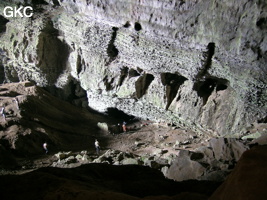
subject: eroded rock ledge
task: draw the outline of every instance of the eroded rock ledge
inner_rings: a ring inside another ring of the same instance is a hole
[[[82,106],[88,105],[99,111],[104,111],[108,108],[113,107],[135,116],[161,121],[171,122],[182,126],[194,128],[199,131],[209,131],[218,135],[222,135],[240,133],[243,128],[257,121],[266,122],[266,103],[267,99],[266,86],[266,51],[267,47],[266,42],[266,1],[235,0],[230,2],[214,1],[185,1],[181,0],[169,1],[97,1],[70,0],[56,1],[44,0],[34,5],[35,12],[33,18],[12,18],[6,19],[1,15],[1,40],[0,47],[1,57],[0,70],[4,71],[6,77],[0,77],[2,81],[12,81],[33,80],[41,86],[46,87],[53,93]],[[8,4],[16,5],[6,1],[1,1],[0,5],[1,9]]]

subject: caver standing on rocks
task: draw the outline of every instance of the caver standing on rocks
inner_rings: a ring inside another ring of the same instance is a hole
[[[118,133],[121,133],[122,131],[122,126],[119,122],[117,128],[118,129]]]
[[[100,150],[100,146],[98,140],[96,138],[95,143],[95,147],[97,155],[98,155]]]
[[[19,103],[17,97],[16,97],[12,100],[13,103],[14,101],[18,110],[19,108]]]
[[[44,148],[46,155],[48,153],[48,149],[47,146],[48,146],[46,142],[43,144],[43,150]]]
[[[122,125],[123,132],[126,132],[127,130],[126,126],[126,122],[124,121]]]
[[[6,120],[5,107],[5,106],[1,108],[0,113],[2,116],[5,122]]]

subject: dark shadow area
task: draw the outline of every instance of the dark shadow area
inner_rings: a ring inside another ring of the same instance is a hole
[[[175,97],[176,96],[178,91],[180,87],[180,86],[188,79],[183,76],[177,74],[167,73],[162,73],[161,76],[161,80],[163,85],[166,86],[166,94],[165,98],[167,99],[167,103],[165,109],[167,110]]]
[[[5,80],[7,80],[9,82],[15,82],[13,83],[17,82],[20,82],[19,76],[17,71],[13,68],[9,68],[11,69],[5,71]]]
[[[129,115],[120,110],[116,108],[110,108],[112,107],[106,109],[108,110],[105,113],[108,117],[114,119],[116,121],[118,121],[118,123],[122,123],[123,121],[127,122],[129,121],[133,121],[135,118],[135,116]]]
[[[212,58],[215,52],[215,43],[211,42],[210,42],[207,47],[207,51],[203,52],[202,67],[202,69],[200,70],[196,76],[197,79],[201,79],[202,77],[206,75],[212,64]]]
[[[209,97],[214,90],[215,89],[217,90],[215,91],[220,91],[228,89],[229,81],[225,79],[215,78],[209,78],[203,81],[199,81],[195,83],[194,82],[193,90],[197,91],[198,96],[202,98],[203,100],[203,106],[205,105]]]
[[[129,69],[127,68],[129,67],[124,67],[121,69],[121,73],[119,81],[118,86],[121,86],[126,78],[127,78]]]
[[[142,73],[144,70],[138,67],[137,68],[138,73]]]
[[[142,30],[142,27],[140,23],[139,22],[135,22],[134,27],[135,30],[138,31]]]
[[[4,66],[0,64],[0,84],[2,84],[4,82],[5,78]]]
[[[217,84],[216,91],[220,91],[225,90],[227,89],[227,85],[223,84],[219,84],[218,86]]]
[[[256,21],[256,26],[261,29],[267,29],[267,18],[261,18],[259,19],[258,19],[257,23]]]
[[[8,91],[1,91],[0,97],[1,96],[6,96],[11,97],[15,97],[19,95],[19,93],[12,91],[6,90]]]
[[[142,97],[146,92],[149,87],[149,86],[154,79],[154,76],[151,74],[145,74],[138,78],[139,79],[135,82],[136,96],[138,99]]]
[[[108,116],[108,130],[111,135],[118,134],[125,132],[123,130],[123,125],[124,123],[126,127],[127,125],[127,131],[129,131],[133,130],[133,127],[130,126],[136,122],[140,121],[140,119],[134,116],[126,114],[126,113],[116,108],[113,108],[111,107],[106,109],[108,110],[104,113],[107,118]]]
[[[93,163],[70,169],[64,169],[52,167],[43,168],[18,176],[11,175],[1,176],[0,186],[3,190],[0,195],[2,200],[13,199],[23,199],[32,200],[49,198],[50,199],[57,199],[61,196],[75,200],[82,199],[93,199],[97,196],[100,199],[135,199],[144,198],[150,196],[150,199],[165,199],[172,196],[176,199],[207,199],[218,187],[222,183],[207,181],[198,181],[194,180],[179,182],[166,179],[160,171],[149,167],[134,165],[124,165],[118,166],[105,164]]]
[[[109,57],[110,58],[109,63],[113,61],[117,57],[119,52],[115,45],[114,45],[117,35],[118,28],[117,27],[113,27],[112,30],[113,30],[110,42],[109,42],[107,50],[107,53]]]
[[[48,21],[45,27],[39,36],[39,43],[37,44],[38,66],[46,75],[47,77],[48,85],[50,85],[54,84],[59,76],[63,71],[66,67],[66,65],[70,51],[70,49],[68,45],[62,41],[58,39],[59,34],[58,30],[53,27],[53,25],[52,21]]]
[[[57,6],[60,6],[60,4],[58,0],[52,0],[53,4]]]
[[[0,16],[0,34],[5,32],[6,30],[6,24],[10,21],[1,15]]]
[[[28,1],[25,2],[31,4],[36,5],[48,5],[48,3],[44,0],[30,0]],[[58,1],[54,0],[53,1],[53,3],[56,2],[58,3]]]
[[[81,87],[80,82],[79,82],[74,79],[72,79],[69,83],[67,87],[69,87],[70,93],[67,99],[67,101],[68,101],[75,105],[79,107],[86,107],[83,104],[83,102],[88,102],[87,96],[87,92]]]
[[[82,69],[82,63],[83,65],[82,61],[80,53],[79,55],[78,53],[76,65],[77,73],[78,75],[80,73]]]
[[[131,25],[129,21],[128,21],[122,26],[125,28],[129,28]]]
[[[134,69],[131,68],[129,71],[129,78],[136,77],[136,76],[140,76],[140,73],[139,73]]]
[[[110,81],[109,79],[110,78],[106,75],[103,80],[104,84],[106,88],[106,91],[109,91],[113,89],[114,87],[113,86],[114,80],[113,76]]]
[[[87,94],[85,90],[80,86],[80,82],[79,82],[76,80],[71,78],[67,85],[66,85],[62,88],[58,88],[54,86],[48,86],[45,88],[44,89],[54,96],[70,103],[76,106],[81,107],[88,108],[88,105],[86,107],[86,101],[88,103]]]
[[[257,121],[259,123],[267,123],[267,116],[265,116],[265,117]]]

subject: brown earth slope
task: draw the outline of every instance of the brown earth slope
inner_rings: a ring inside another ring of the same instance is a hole
[[[94,139],[101,136],[101,130],[97,127],[97,123],[103,121],[108,121],[104,117],[96,113],[90,113],[86,109],[75,107],[69,103],[56,98],[44,90],[36,86],[29,82],[22,82],[20,83],[15,83],[5,84],[0,86],[0,108],[5,107],[5,117],[0,116],[0,138],[1,152],[6,151],[15,153],[16,155],[24,157],[43,154],[42,144],[46,141],[49,145],[49,149],[53,152],[60,150],[70,150],[93,149],[93,144]],[[7,160],[3,159],[0,165],[3,166]]]

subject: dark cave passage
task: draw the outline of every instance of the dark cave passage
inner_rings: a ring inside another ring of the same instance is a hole
[[[109,107],[105,113],[105,114],[114,119],[115,119],[119,122],[126,121],[126,122],[134,119],[135,117],[136,116],[129,115],[122,111],[116,108]]]
[[[177,94],[178,91],[180,87],[180,86],[188,79],[182,76],[177,74],[167,73],[162,73],[161,76],[161,80],[163,85],[166,86],[166,94],[165,98],[167,99],[167,103],[165,109],[167,110],[171,104],[173,100]]]
[[[146,92],[149,87],[149,86],[154,79],[154,76],[151,74],[145,74],[138,78],[138,79],[135,84],[136,93],[136,97],[139,99],[144,95],[145,95]]]
[[[225,90],[228,88],[229,82],[228,80],[217,78],[209,78],[203,81],[199,81],[194,84],[193,88],[196,92],[197,91],[198,96],[202,98],[203,100],[203,107],[207,102],[209,97],[214,90],[215,89],[217,90],[215,91],[220,91]]]

